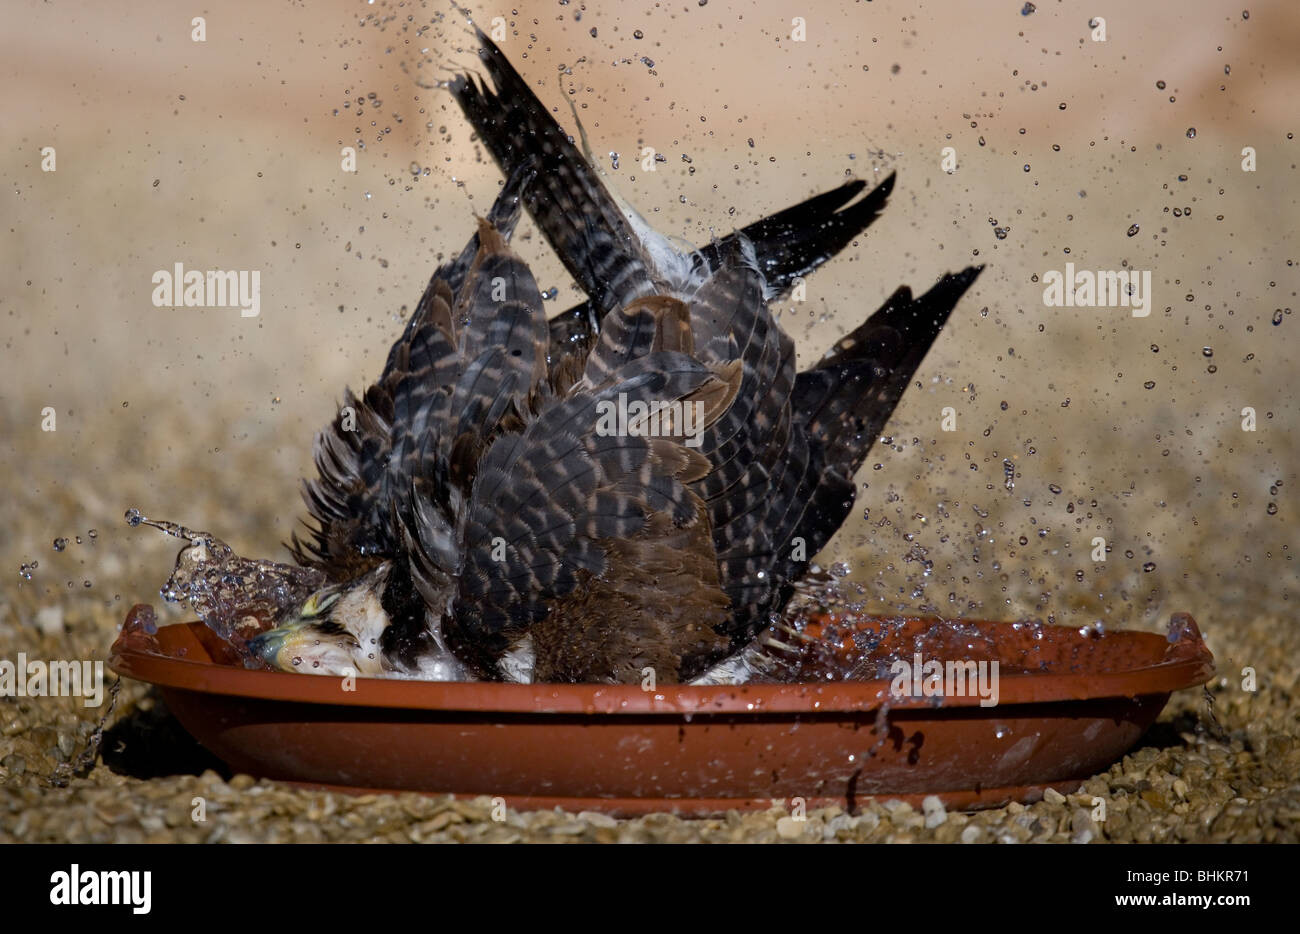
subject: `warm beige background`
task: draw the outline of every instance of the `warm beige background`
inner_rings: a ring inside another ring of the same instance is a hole
[[[513,26],[504,49],[568,127],[573,100],[598,154],[622,154],[612,182],[664,231],[701,241],[851,176],[900,171],[892,206],[866,237],[809,281],[808,302],[786,315],[808,361],[901,283],[923,286],[944,270],[984,261],[990,268],[958,310],[888,430],[902,451],[880,446],[869,459],[858,513],[829,550],[871,588],[875,605],[1155,626],[1173,609],[1190,608],[1210,631],[1252,612],[1288,613],[1295,601],[1300,437],[1292,383],[1299,357],[1295,259],[1299,7],[1293,2],[1043,2],[1027,17],[1018,2],[586,3],[549,2],[475,8],[479,21],[506,15]],[[442,3],[60,3],[14,0],[0,42],[0,169],[6,182],[0,298],[3,381],[0,629],[121,610],[156,593],[175,547],[120,521],[127,506],[213,530],[247,552],[274,553],[300,514],[295,479],[309,468],[310,439],[342,391],[372,378],[436,259],[461,246],[498,182],[445,92],[424,86],[472,61],[465,29]],[[1034,277],[1069,261],[1088,269],[1152,269],[1156,309],[1143,321],[1122,310],[1045,309]],[[230,309],[154,309],[150,274],[180,261],[188,267],[262,270],[262,316],[249,320]],[[566,307],[574,294],[540,239],[525,232],[518,245]],[[340,146],[365,143],[356,176],[339,171]],[[50,541],[93,528],[99,538],[56,555]],[[1104,566],[1087,560],[1093,534],[1115,546]],[[653,175],[639,170],[643,145],[668,156]],[[1242,433],[1237,412],[1249,404],[1259,412],[1259,432]],[[1106,17],[1108,42],[1089,40],[1089,16]],[[57,147],[58,172],[40,172],[40,147]],[[1004,457],[1020,471],[1014,494],[1002,488]],[[959,171],[940,171],[940,148],[956,147]],[[41,407],[57,408],[58,431],[40,432]],[[945,405],[958,409],[957,433],[938,430]],[[190,41],[194,15],[207,16],[207,42]],[[1256,147],[1258,172],[1240,171],[1242,147]],[[806,18],[808,41],[789,41],[793,16]],[[33,557],[41,562],[30,584],[15,575]],[[935,562],[923,577],[917,549]]]

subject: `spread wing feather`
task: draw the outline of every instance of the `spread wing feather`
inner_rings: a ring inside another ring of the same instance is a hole
[[[437,268],[403,331],[389,352],[381,377],[359,398],[347,389],[337,417],[316,436],[312,454],[318,474],[304,483],[303,494],[314,524],[305,540],[294,533],[288,546],[298,562],[319,567],[335,580],[351,579],[404,549],[404,538],[399,518],[410,516],[416,488],[427,492],[438,488],[427,480],[445,474],[447,466],[429,463],[430,439],[440,439],[446,428],[453,389],[461,379],[465,363],[459,340],[490,344],[498,335],[478,336],[481,329],[500,325],[485,319],[457,333],[452,309],[478,257],[485,253],[481,237],[490,236],[493,255],[500,252],[519,217],[521,191],[533,176],[530,165],[511,174],[488,214],[488,218],[457,256]],[[538,295],[531,333],[534,340],[545,339],[544,315]],[[535,366],[538,353],[526,358]]]
[[[633,297],[653,293],[650,270],[641,251],[641,244],[624,215],[580,152],[494,43],[479,30],[479,55],[493,86],[466,75],[457,76],[449,85],[463,112],[507,177],[526,164],[534,164],[537,175],[524,194],[525,206],[573,278],[592,301],[600,317]]]

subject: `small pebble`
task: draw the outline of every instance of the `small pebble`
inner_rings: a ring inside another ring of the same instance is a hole
[[[926,796],[922,803],[922,811],[925,816],[924,825],[927,829],[934,829],[945,823],[948,819],[948,815],[944,805],[936,795]]]
[[[800,837],[804,835],[807,823],[806,821],[800,821],[788,816],[785,816],[777,820],[776,828],[778,835],[784,839],[792,839]]]

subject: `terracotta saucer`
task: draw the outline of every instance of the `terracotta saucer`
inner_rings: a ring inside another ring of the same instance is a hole
[[[1214,661],[1190,615],[1174,614],[1168,635],[1126,631],[1096,633],[1034,624],[914,619],[868,620],[858,625],[877,640],[872,652],[910,657],[919,645],[925,659],[998,662],[997,705],[982,707],[979,693],[890,697],[891,680],[746,685],[730,687],[663,685],[649,692],[636,685],[449,683],[328,677],[243,669],[203,623],[172,625],[150,632],[136,607],[113,648],[110,666],[122,675],[157,685],[177,719],[204,745],[238,772],[313,786],[502,797],[512,806],[597,810],[622,815],[664,810],[692,816],[770,807],[772,799],[804,798],[808,809],[833,803],[851,808],[869,795],[913,800],[934,793],[950,807],[977,807],[1036,800],[1047,786],[1068,792],[1121,757],[1154,721],[1173,691],[1205,683],[1214,676]]]

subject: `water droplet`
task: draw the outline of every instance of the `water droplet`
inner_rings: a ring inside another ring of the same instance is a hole
[[[1212,347],[1206,346],[1202,348],[1202,353],[1204,357],[1209,358],[1213,356],[1213,351]]]
[[[1268,515],[1276,515],[1278,508],[1276,503],[1271,502],[1266,506],[1266,511]]]
[[[59,537],[54,539],[53,544],[53,548],[56,552],[60,552],[64,551],[68,543],[67,538]]]
[[[1127,233],[1128,237],[1133,237],[1139,232],[1140,228],[1138,224],[1134,223],[1128,228]]]
[[[635,39],[639,40],[644,38],[644,34],[642,30],[638,29],[633,31],[633,35]]]
[[[1197,136],[1197,131],[1195,127],[1189,127],[1186,133],[1187,138],[1193,139]]]
[[[1147,562],[1143,564],[1142,569],[1143,571],[1148,573],[1153,572],[1156,568],[1156,564],[1153,562]]]
[[[1156,87],[1161,90],[1164,90],[1166,87],[1166,82],[1162,80],[1158,80],[1156,83]]]
[[[138,526],[143,522],[145,518],[137,508],[132,507],[126,511],[125,518],[128,524],[132,527]]]
[[[1036,8],[1035,4],[1031,2],[1025,2],[1020,12],[1022,16],[1028,16],[1035,12]]]
[[[1283,318],[1283,312],[1280,308],[1274,311],[1272,318],[1272,324],[1275,326],[1281,325]]]

